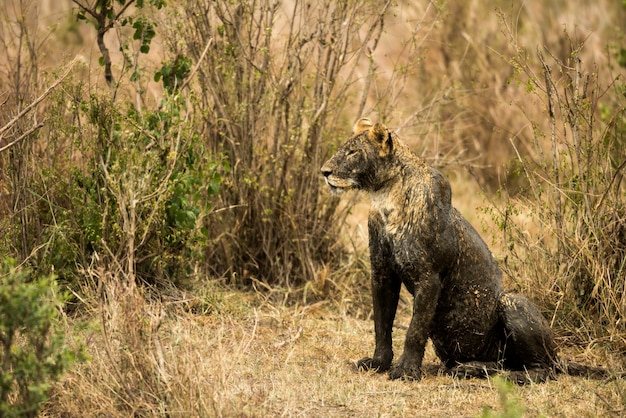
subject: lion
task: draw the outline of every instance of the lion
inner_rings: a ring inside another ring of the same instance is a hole
[[[549,324],[532,302],[524,296],[504,291],[501,285],[502,271],[481,236],[451,204],[451,187],[443,175],[416,156],[395,134],[382,124],[361,118],[354,127],[353,134],[321,168],[326,184],[336,193],[351,189],[363,190],[371,196],[371,202],[368,223],[375,344],[373,356],[358,360],[357,367],[362,370],[388,371],[390,379],[421,379],[425,347],[430,337],[437,356],[452,373],[476,376],[507,369],[511,379],[519,383],[531,380],[544,381],[556,370],[558,361],[555,339]],[[402,355],[393,366],[392,331],[402,283],[413,297],[413,313],[407,332]]]

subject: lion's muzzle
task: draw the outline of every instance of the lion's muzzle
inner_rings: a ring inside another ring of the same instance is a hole
[[[332,193],[340,194],[344,191],[355,187],[354,181],[347,179],[343,179],[334,174],[332,169],[328,166],[328,162],[322,166],[321,171],[324,177],[326,183],[329,187]]]

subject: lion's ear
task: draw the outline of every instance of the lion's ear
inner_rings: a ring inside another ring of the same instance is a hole
[[[373,125],[370,119],[368,118],[360,118],[355,124],[353,128],[353,135],[355,135],[365,130],[370,129]]]
[[[382,157],[386,155],[391,152],[393,145],[391,135],[388,130],[386,126],[380,123],[377,123],[370,129],[369,136],[379,147],[379,155]]]

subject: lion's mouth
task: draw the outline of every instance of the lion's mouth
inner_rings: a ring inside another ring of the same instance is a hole
[[[328,177],[324,177],[325,181],[329,188],[331,192],[331,193],[339,195],[345,191],[350,189],[354,187],[354,185],[349,182],[339,182],[334,179]]]

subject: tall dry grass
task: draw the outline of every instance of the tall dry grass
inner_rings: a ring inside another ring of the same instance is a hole
[[[515,76],[516,70],[506,58],[516,53],[515,45],[525,47],[532,56],[537,48],[546,48],[563,61],[567,60],[570,48],[565,31],[576,41],[586,39],[586,47],[580,53],[581,60],[589,70],[595,66],[606,71],[598,72],[601,84],[606,86],[621,72],[615,67],[614,56],[621,44],[626,11],[621,5],[608,1],[592,3],[557,1],[548,2],[491,0],[486,2],[471,1],[458,3],[444,1],[406,4],[385,24],[388,34],[375,56],[378,69],[376,88],[371,91],[367,109],[374,118],[378,117],[399,130],[402,137],[412,142],[414,148],[434,165],[451,167],[451,172],[470,170],[483,187],[494,193],[500,186],[514,187],[519,179],[508,163],[516,158],[515,148],[510,143],[511,137],[520,152],[525,152],[523,144],[533,141],[533,125],[529,120],[539,123],[546,120],[544,108],[532,95],[527,95]],[[536,71],[541,68],[537,57],[533,55],[531,64]],[[408,77],[400,84],[396,78],[399,73],[408,73]],[[415,34],[416,43],[412,45],[405,35]],[[508,33],[501,17],[508,20],[512,33]]]
[[[624,151],[624,84],[619,78],[609,79],[610,75],[623,73],[623,63],[617,62],[607,68],[586,65],[583,59],[587,39],[578,39],[565,32],[564,37],[569,43],[570,52],[562,58],[545,47],[532,52],[517,43],[510,26],[506,26],[516,52],[511,58],[511,64],[517,70],[528,95],[535,97],[544,108],[546,117],[540,121],[528,116],[533,128],[533,138],[528,141],[511,141],[517,156],[515,168],[524,185],[516,196],[507,195],[496,207],[495,217],[502,232],[502,244],[506,249],[504,263],[513,281],[549,309],[553,325],[561,336],[571,337],[578,343],[590,344],[603,343],[619,352],[626,348],[626,329],[623,324],[626,302],[623,295],[626,284],[626,212],[623,181],[626,158]]]
[[[379,5],[359,1],[306,3],[301,1],[283,2],[266,0],[234,3],[205,1],[183,3],[171,17],[167,45],[171,54],[188,55],[200,64],[194,91],[196,111],[203,117],[198,128],[212,153],[224,155],[231,167],[220,195],[222,210],[207,217],[207,226],[214,244],[207,247],[207,266],[210,274],[229,277],[238,284],[299,288],[316,277],[317,270],[333,262],[341,251],[334,226],[342,223],[345,216],[336,211],[338,202],[323,196],[318,169],[331,151],[336,139],[348,134],[349,121],[360,115],[353,107],[362,95],[354,86],[360,83],[369,83],[375,75],[361,72],[370,54],[377,50],[391,7],[390,1]]]

